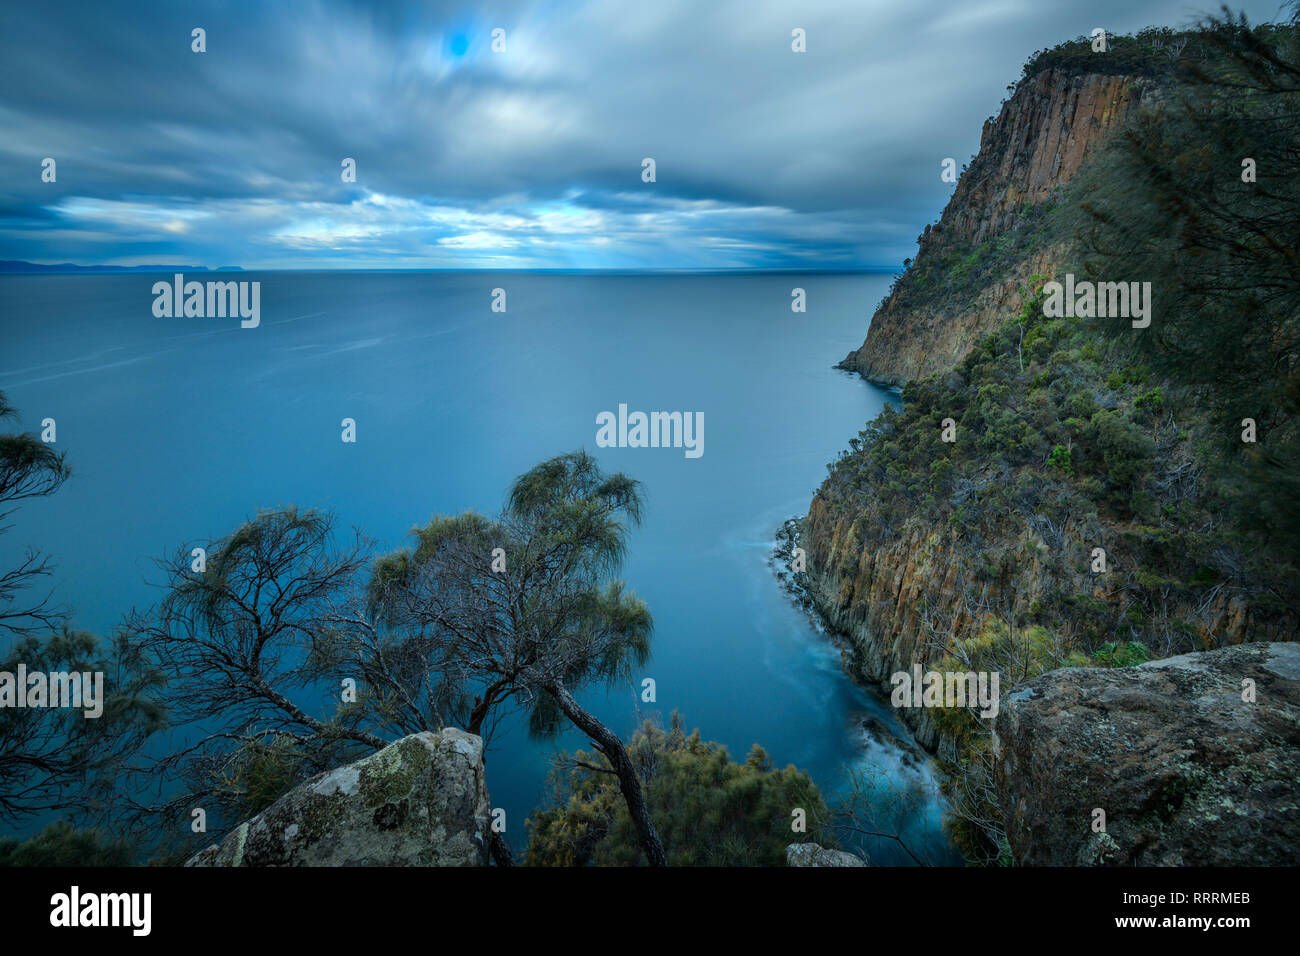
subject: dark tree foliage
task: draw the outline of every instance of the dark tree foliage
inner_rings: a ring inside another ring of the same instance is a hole
[[[1054,69],[1070,75],[1095,74],[1163,78],[1175,76],[1192,65],[1214,55],[1214,46],[1200,30],[1182,31],[1167,28],[1149,27],[1133,35],[1107,35],[1105,52],[1093,50],[1094,38],[1089,35],[1034,53],[1025,63],[1022,74],[1025,78],[1032,77],[1045,70]]]
[[[731,761],[724,746],[701,740],[698,729],[687,735],[676,711],[666,731],[648,720],[627,745],[628,754],[645,780],[647,802],[672,866],[785,866],[787,845],[814,838],[828,811],[813,780],[792,766],[775,770],[763,749],[755,744],[744,764]],[[530,839],[526,860],[531,865],[635,865],[641,860],[637,834],[619,793],[616,775],[604,755],[579,752],[558,757],[552,772],[553,807],[535,812],[528,820]],[[792,830],[792,810],[803,810],[809,827],[803,834]],[[821,842],[834,844],[823,835]]]
[[[611,577],[623,561],[629,524],[640,520],[642,501],[638,484],[622,474],[604,475],[590,456],[580,452],[546,461],[515,481],[506,513],[494,520],[472,513],[434,520],[415,532],[417,545],[370,563],[370,545],[359,535],[339,546],[330,515],[287,507],[262,513],[207,549],[206,566],[197,570],[188,544],[161,562],[166,596],[154,609],[132,614],[130,630],[168,676],[175,717],[199,738],[157,762],[160,783],[179,775],[185,786],[142,810],[184,817],[195,806],[221,809],[229,822],[261,809],[307,776],[410,733],[457,724],[479,734],[507,708],[527,708],[532,731],[550,735],[567,718],[611,756],[650,861],[664,861],[643,803],[639,782],[619,739],[577,701],[573,692],[592,682],[623,682],[648,656],[652,620],[644,604]],[[355,684],[355,699],[339,689]],[[505,563],[494,571],[495,550]]]
[[[17,567],[0,570],[0,636],[6,638],[0,654],[0,671],[16,676],[23,665],[28,673],[73,672],[103,675],[101,715],[87,718],[86,708],[46,707],[0,707],[0,818],[16,822],[29,815],[57,810],[84,819],[105,820],[115,812],[114,794],[121,768],[147,737],[164,723],[163,709],[156,699],[161,677],[147,665],[136,648],[122,634],[108,641],[66,625],[67,610],[56,605],[49,593],[25,600],[23,593],[53,572],[51,559],[31,549]],[[55,493],[72,474],[64,455],[32,433],[0,433],[0,523],[14,515],[14,503]],[[17,412],[0,392],[0,420],[17,419]]]
[[[26,499],[51,495],[72,475],[64,455],[32,433],[0,433],[0,535],[10,530],[6,522],[16,510],[11,504]],[[21,601],[20,594],[51,575],[53,568],[50,558],[30,548],[17,567],[0,569],[0,634],[22,635],[58,627],[66,615],[64,609],[55,605],[49,593],[33,600]],[[0,422],[17,419],[18,414],[0,391]]]
[[[224,538],[206,544],[203,568],[196,571],[194,550],[188,543],[158,562],[165,596],[154,608],[129,614],[126,628],[155,667],[167,675],[167,702],[180,746],[154,761],[151,768],[159,798],[134,805],[139,814],[162,817],[168,827],[189,822],[191,809],[202,806],[214,827],[257,811],[306,777],[384,746],[388,741],[368,728],[364,709],[341,706],[339,691],[319,687],[313,656],[338,604],[355,591],[369,555],[368,546],[358,533],[340,543],[331,514],[288,507],[261,512]]]
[[[124,837],[107,835],[95,829],[77,829],[65,821],[57,821],[24,842],[14,838],[0,838],[0,867],[102,867],[125,866],[135,863],[133,846]]]
[[[1089,270],[1092,274],[1152,281],[1156,303],[1151,327],[1138,330],[1113,322],[1103,329],[1181,391],[1187,414],[1208,418],[1222,462],[1245,481],[1233,514],[1264,537],[1268,548],[1294,563],[1300,560],[1300,315],[1300,38],[1295,24],[1255,26],[1226,15],[1209,21],[1198,36],[1212,55],[1192,65],[1162,110],[1144,112],[1125,138],[1085,180],[1083,206],[1091,215]],[[1257,443],[1242,442],[1244,418],[1256,422]],[[1253,161],[1254,182],[1243,181],[1247,160]]]
[[[138,647],[122,634],[107,643],[86,632],[67,629],[45,637],[28,636],[18,639],[0,662],[0,671],[15,673],[21,663],[31,672],[103,672],[102,715],[88,718],[84,709],[54,707],[0,708],[0,818],[15,820],[32,813],[55,810],[101,821],[116,816],[122,771],[144,741],[165,725],[165,711],[160,701],[162,677],[143,657]]]
[[[362,668],[385,713],[399,721],[429,711],[462,721],[473,733],[504,708],[526,708],[531,732],[545,737],[556,733],[566,720],[580,729],[611,762],[648,861],[660,866],[666,859],[645,804],[641,783],[620,739],[580,704],[573,693],[584,685],[624,683],[648,658],[653,621],[646,606],[612,576],[623,563],[630,526],[641,521],[643,502],[639,484],[623,474],[605,475],[588,453],[580,451],[547,460],[520,477],[511,488],[506,512],[494,521],[475,514],[437,519],[417,531],[417,546],[379,561],[363,603],[340,621],[329,655],[345,670]]]

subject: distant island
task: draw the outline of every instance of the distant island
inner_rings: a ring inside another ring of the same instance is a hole
[[[15,260],[0,260],[0,274],[57,274],[80,273],[143,273],[211,271],[222,272],[243,271],[241,266],[224,266],[215,268],[193,265],[143,265],[135,266],[97,265],[79,265],[71,263],[46,264]]]

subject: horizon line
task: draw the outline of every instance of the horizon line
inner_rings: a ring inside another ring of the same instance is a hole
[[[235,266],[212,267],[189,264],[130,266],[29,263],[10,261],[0,264],[0,276],[56,274],[71,275],[82,273],[115,274],[129,273],[151,275],[197,272],[218,274],[253,273],[423,273],[445,272],[596,274],[895,274],[906,270],[901,266],[825,267],[738,267],[726,268],[704,267],[526,267],[504,268],[480,267],[249,267]],[[30,266],[31,268],[3,268],[4,265]]]

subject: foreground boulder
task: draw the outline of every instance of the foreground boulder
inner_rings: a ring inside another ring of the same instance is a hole
[[[847,852],[824,848],[815,843],[790,844],[787,848],[787,865],[793,867],[865,867],[866,863],[859,857]]]
[[[485,784],[481,738],[450,727],[441,731],[410,735],[361,760],[317,776],[281,797],[271,806],[186,862],[189,866],[487,866],[490,804]]]
[[[1260,643],[1184,655],[1128,668],[1054,670],[1004,696],[993,728],[997,781],[1011,852],[1017,863],[1032,865],[1293,865],[1300,862],[1300,644]],[[1094,830],[1095,810],[1105,813],[1105,832]],[[1255,701],[1242,700],[1251,686]]]

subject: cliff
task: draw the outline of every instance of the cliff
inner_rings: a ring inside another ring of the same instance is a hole
[[[986,124],[979,154],[872,322],[866,343],[846,363],[879,383],[902,384],[902,405],[886,407],[833,463],[797,531],[808,569],[792,575],[841,643],[850,675],[888,695],[894,673],[924,670],[997,675],[1008,712],[998,718],[953,700],[900,706],[899,716],[940,760],[951,805],[950,831],[966,858],[975,863],[1249,861],[1286,856],[1293,791],[1272,784],[1216,821],[1212,804],[1263,767],[1294,766],[1293,705],[1272,697],[1260,710],[1241,711],[1225,696],[1235,674],[1276,690],[1252,654],[1289,655],[1244,647],[1300,638],[1300,565],[1294,545],[1300,518],[1293,463],[1300,460],[1291,347],[1300,297],[1288,244],[1252,242],[1291,223],[1292,195],[1263,193],[1235,171],[1244,128],[1257,148],[1282,156],[1296,140],[1278,124],[1294,98],[1258,116],[1233,92],[1272,75],[1254,64],[1261,37],[1151,30],[1120,40],[1104,60],[1080,40],[1037,54],[995,121]],[[1165,304],[1149,329],[1112,317],[1047,315],[1042,283],[1064,271],[1094,280],[1149,276]],[[1100,843],[1074,818],[1090,797],[1056,772],[1066,766],[1095,793],[1113,787],[1121,825]],[[1235,849],[1197,850],[1189,833],[1212,825]],[[1272,817],[1262,828],[1241,822],[1240,808]],[[1287,292],[1264,300],[1250,291],[1271,281]],[[1266,35],[1281,50],[1294,40],[1292,28]],[[1261,441],[1243,407],[1270,426]]]
[[[1020,286],[1030,274],[1052,274],[1068,250],[1038,229],[1044,210],[1094,153],[1111,138],[1142,99],[1142,83],[1132,76],[1069,73],[1052,67],[1019,84],[996,118],[985,122],[978,154],[960,179],[937,225],[924,228],[915,258],[873,316],[864,345],[847,356],[840,365],[875,382],[892,386],[951,367],[1020,305]],[[960,274],[964,282],[954,284],[954,274]]]
[[[849,673],[859,682],[888,695],[891,675],[921,664],[927,668],[1001,669],[992,655],[1021,639],[1031,645],[1020,672],[1003,672],[1004,689],[1031,671],[1040,658],[1086,662],[1077,649],[1095,652],[1116,638],[1142,639],[1154,649],[1210,648],[1261,640],[1294,640],[1296,624],[1292,614],[1269,619],[1252,612],[1248,596],[1229,587],[1191,587],[1198,569],[1159,578],[1165,604],[1148,604],[1140,573],[1157,542],[1114,522],[1084,515],[1057,524],[1052,515],[1013,517],[972,537],[945,521],[913,520],[883,536],[856,507],[824,488],[812,502],[799,539],[811,562],[802,582],[815,607],[844,645]],[[948,760],[956,760],[955,737],[942,734],[942,711],[904,708],[899,714],[924,748]],[[1110,570],[1103,575],[1091,572],[1091,546],[1105,543]]]

